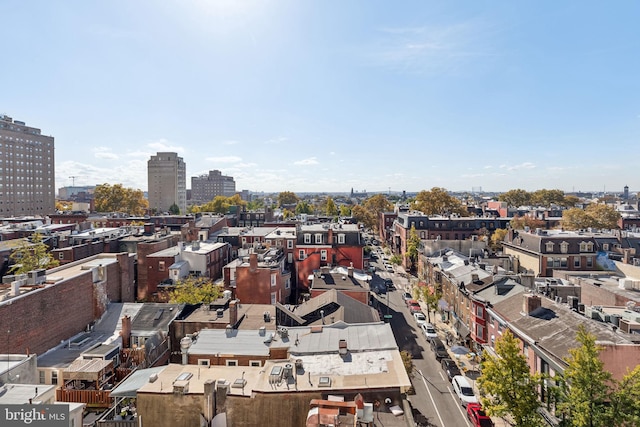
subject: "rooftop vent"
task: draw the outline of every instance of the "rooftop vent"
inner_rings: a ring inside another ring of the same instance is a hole
[[[331,378],[329,377],[323,376],[319,378],[318,387],[330,387],[331,385]]]

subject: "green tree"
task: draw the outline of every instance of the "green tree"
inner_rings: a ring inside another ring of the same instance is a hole
[[[580,346],[569,350],[569,356],[564,360],[568,365],[565,369],[563,375],[566,385],[562,391],[562,401],[558,406],[560,411],[567,415],[570,427],[597,427],[613,425],[608,407],[613,385],[611,374],[604,370],[604,365],[598,356],[602,348],[596,344],[596,337],[588,332],[584,326],[580,325],[576,338]]]
[[[439,302],[442,297],[442,293],[440,289],[429,286],[419,286],[414,289],[414,297],[423,301],[427,307],[427,314],[428,322],[431,322],[430,314],[433,312],[435,317],[436,310],[437,311]]]
[[[173,203],[169,208],[169,213],[172,215],[179,215],[180,213],[180,209],[176,203]]]
[[[126,188],[119,184],[111,185],[106,183],[96,186],[94,193],[95,210],[99,212],[124,212],[133,215],[142,215],[148,210],[148,202],[144,197],[142,190]]]
[[[536,190],[536,191],[532,193],[531,198],[531,202],[536,205],[546,207],[550,207],[554,205],[558,206],[562,206],[566,203],[565,199],[565,195],[563,191],[556,189],[550,190],[546,189]]]
[[[284,220],[291,218],[295,216],[295,213],[285,208],[285,209],[282,210],[283,219],[286,219]]]
[[[295,208],[295,213],[296,215],[303,214],[310,214],[313,212],[313,208],[305,201],[300,200],[297,204]]]
[[[525,190],[521,189],[512,189],[500,195],[498,200],[506,202],[508,206],[517,207],[523,206],[527,206],[531,204],[531,194]]]
[[[541,404],[538,398],[537,389],[541,382],[539,376],[531,374],[527,361],[520,348],[520,342],[508,329],[496,341],[495,345],[496,357],[485,352],[482,364],[482,374],[478,379],[478,385],[483,396],[480,401],[488,414],[496,416],[510,415],[517,426],[542,426],[542,419],[537,410]]]
[[[29,240],[25,239],[19,246],[12,251],[9,257],[13,264],[8,273],[17,274],[25,274],[32,270],[53,268],[59,265],[59,261],[53,258],[48,247],[43,241],[43,236],[38,233],[34,233]]]
[[[199,277],[198,278],[189,276],[177,282],[174,288],[170,293],[170,302],[173,303],[196,304],[202,303],[209,304],[222,296],[222,287],[214,284],[209,278]]]
[[[277,199],[278,207],[282,207],[286,205],[290,205],[297,204],[300,200],[298,196],[294,193],[290,191],[284,191],[279,193]]]
[[[347,205],[341,205],[339,209],[339,215],[342,217],[347,217],[351,216],[351,208]]]
[[[412,375],[415,368],[415,366],[413,362],[411,353],[403,349],[400,353],[403,364],[408,375],[408,377]]]
[[[420,191],[416,196],[414,207],[426,215],[443,215],[458,214],[462,216],[469,216],[467,211],[459,200],[448,193],[446,189],[437,187],[434,187],[428,191],[424,190]]]
[[[398,254],[393,254],[389,259],[389,263],[394,265],[398,265],[402,264],[402,257]]]
[[[406,256],[409,262],[411,271],[415,269],[417,264],[419,249],[421,241],[416,230],[414,225],[412,225],[409,234],[407,241]]]
[[[613,419],[612,425],[621,426],[640,426],[640,365],[634,368],[633,371],[627,373],[617,385],[617,388],[610,399],[611,403],[610,409],[610,413]]]
[[[338,209],[335,204],[335,203],[331,197],[328,197],[326,203],[325,212],[327,216],[331,216],[334,217],[338,215]]]
[[[562,228],[571,230],[591,228],[610,229],[618,228],[618,221],[620,217],[620,213],[616,211],[613,207],[603,204],[591,204],[584,210],[577,208],[571,208],[563,211],[562,222]]]
[[[377,225],[376,218],[373,213],[368,210],[362,205],[356,205],[351,209],[351,214],[359,223],[364,224],[365,227],[374,229]]]

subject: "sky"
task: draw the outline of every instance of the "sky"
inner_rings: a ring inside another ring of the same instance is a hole
[[[510,189],[621,192],[626,184],[632,192],[640,190],[640,26],[640,2],[562,1],[514,1],[240,0],[29,0],[0,0],[0,36],[4,43],[0,64],[0,112],[55,137],[56,188],[73,185],[118,184],[147,191],[147,160],[158,151],[176,151],[186,162],[187,180],[216,169],[235,178],[237,191],[280,192],[418,191],[440,186],[451,191],[506,191]]]

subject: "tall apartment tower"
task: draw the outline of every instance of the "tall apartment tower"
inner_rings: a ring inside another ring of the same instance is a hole
[[[223,196],[228,197],[233,196],[236,192],[236,185],[233,177],[222,175],[221,171],[217,170],[209,171],[209,174],[191,178],[191,200],[203,203],[209,202],[217,196]]]
[[[24,122],[15,120],[0,113],[0,217],[31,215],[47,215],[55,212],[55,185],[54,152],[54,137],[42,135],[40,129],[26,126]]]
[[[171,152],[160,152],[152,156],[148,162],[148,190],[149,208],[160,213],[169,211],[169,209],[174,203],[179,207],[182,214],[186,213],[186,166],[182,158],[175,153]]]

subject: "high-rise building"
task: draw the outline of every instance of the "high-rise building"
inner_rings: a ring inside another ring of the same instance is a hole
[[[55,196],[54,137],[42,135],[40,129],[26,126],[24,122],[15,120],[0,113],[0,217],[30,215],[46,215],[55,212]]]
[[[168,212],[170,207],[175,203],[179,208],[181,213],[186,213],[186,166],[182,158],[175,153],[171,152],[160,152],[152,156],[148,162],[148,190],[149,208],[159,213]]]
[[[228,197],[233,196],[236,192],[236,185],[233,177],[222,175],[221,171],[217,170],[209,171],[209,174],[191,178],[191,199],[199,203],[205,203],[211,201],[217,196],[223,196]]]

